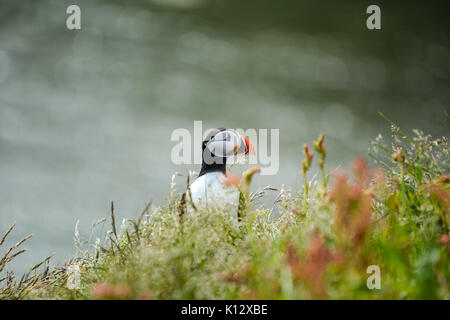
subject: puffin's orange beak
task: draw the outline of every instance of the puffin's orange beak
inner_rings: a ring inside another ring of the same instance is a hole
[[[237,155],[243,155],[256,154],[255,149],[253,145],[249,140],[248,138],[244,137],[239,135],[240,141],[241,139],[240,146],[238,145],[237,144],[234,148],[234,154]]]
[[[246,148],[245,155],[252,154],[256,154],[255,149],[253,145],[249,140],[248,138],[244,137],[243,138],[245,142]]]

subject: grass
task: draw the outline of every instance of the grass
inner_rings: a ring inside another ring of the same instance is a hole
[[[272,209],[256,209],[250,203],[265,192],[248,193],[248,188],[256,168],[247,172],[239,185],[241,191],[240,221],[233,220],[225,208],[197,209],[195,217],[184,212],[185,198],[172,189],[164,206],[154,207],[149,203],[137,220],[125,220],[120,228],[116,228],[113,202],[111,206],[111,225],[103,240],[83,241],[75,234],[78,249],[73,258],[62,266],[49,270],[47,257],[17,281],[10,271],[0,280],[0,298],[5,299],[449,299],[450,215],[449,145],[446,138],[435,139],[417,130],[411,138],[392,123],[392,142],[389,146],[380,136],[372,143],[369,153],[377,165],[371,169],[362,158],[354,160],[352,178],[341,172],[331,175],[325,171],[326,152],[324,135],[312,143],[322,172],[321,181],[308,181],[308,173],[315,155],[304,145],[305,160],[299,168],[305,177],[302,191],[282,190]],[[367,282],[374,264],[380,271],[380,289],[368,289]],[[8,262],[23,251],[16,251],[25,239],[7,252],[0,262],[0,276]],[[102,220],[93,225],[93,230],[107,221]]]

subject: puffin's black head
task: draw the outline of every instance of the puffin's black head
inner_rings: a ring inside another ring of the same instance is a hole
[[[211,130],[202,143],[202,167],[199,176],[201,176],[206,173],[217,171],[224,173],[226,172],[226,163],[227,157],[234,155],[246,155],[250,152],[255,152],[253,146],[248,139],[240,135],[235,131],[231,129],[219,128]]]

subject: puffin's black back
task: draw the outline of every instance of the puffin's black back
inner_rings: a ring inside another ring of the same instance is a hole
[[[202,144],[202,165],[201,170],[199,174],[199,177],[209,172],[214,172],[219,171],[225,174],[226,172],[226,157],[218,157],[212,154],[209,149],[206,148],[206,144],[218,133],[227,129],[223,128],[217,128],[211,130],[203,141]],[[209,160],[211,161],[205,162],[205,158],[211,159]]]

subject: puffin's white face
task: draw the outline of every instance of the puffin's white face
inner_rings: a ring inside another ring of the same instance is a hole
[[[219,132],[205,145],[213,155],[217,157],[227,157],[235,155],[247,155],[250,151],[254,153],[254,148],[247,138],[241,136],[235,131],[231,129],[229,129]]]

